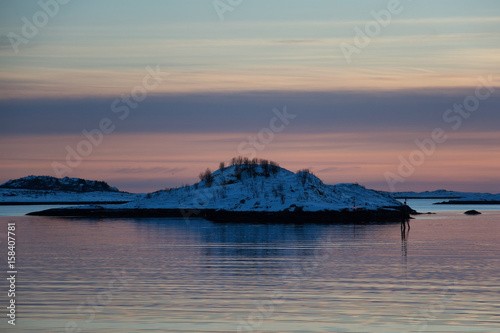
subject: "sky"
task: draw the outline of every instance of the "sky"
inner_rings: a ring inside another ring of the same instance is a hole
[[[236,155],[273,159],[292,171],[308,167],[327,183],[357,182],[373,189],[395,191],[447,189],[461,191],[500,192],[500,131],[500,8],[498,1],[430,0],[343,1],[251,0],[70,0],[12,1],[0,0],[0,182],[33,174],[104,180],[125,191],[144,192],[194,183],[205,168],[217,169],[220,161],[228,161]]]

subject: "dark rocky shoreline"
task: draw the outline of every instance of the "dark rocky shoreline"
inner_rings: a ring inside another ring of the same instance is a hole
[[[386,207],[375,210],[358,209],[356,210],[346,209],[339,211],[335,210],[329,211],[307,212],[299,210],[291,211],[269,212],[249,212],[208,209],[192,210],[194,209],[121,209],[105,208],[97,206],[96,207],[81,209],[52,209],[26,214],[33,216],[76,217],[105,218],[163,218],[167,217],[178,218],[203,218],[215,222],[269,223],[341,223],[360,224],[374,222],[392,222],[397,223],[410,218],[410,214],[415,213],[408,206],[398,207]]]

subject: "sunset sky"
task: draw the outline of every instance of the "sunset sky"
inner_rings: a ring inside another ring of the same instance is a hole
[[[44,0],[40,2],[0,0],[0,182],[33,174],[105,180],[125,191],[144,192],[196,182],[200,172],[238,155],[273,159],[292,171],[310,167],[325,183],[356,182],[378,190],[416,191],[445,189],[463,191],[500,192],[500,6],[497,0],[466,1],[462,0],[309,1],[287,0],[166,0]]]

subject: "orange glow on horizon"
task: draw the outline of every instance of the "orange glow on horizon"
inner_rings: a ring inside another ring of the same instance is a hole
[[[94,149],[91,155],[84,157],[82,163],[64,176],[103,180],[123,190],[144,192],[196,182],[198,174],[206,168],[217,169],[220,161],[228,161],[239,154],[238,145],[254,133],[235,134],[231,133],[209,133],[205,134],[114,134],[107,136],[102,144]],[[426,133],[392,133],[390,140],[385,133],[290,134],[281,133],[261,151],[256,150],[257,157],[274,160],[293,172],[303,168],[311,168],[325,183],[358,182],[362,184],[372,184],[376,189],[389,190],[384,177],[385,172],[397,173],[400,155],[406,158],[417,147],[403,140],[394,140],[393,137],[425,137]],[[397,190],[417,190],[414,184],[423,183],[428,190],[430,183],[434,189],[453,186],[450,190],[466,190],[474,183],[488,191],[500,192],[498,181],[498,166],[500,162],[500,154],[493,143],[500,139],[500,133],[454,133],[449,141],[437,147],[436,153],[426,158],[422,165],[415,167],[415,173],[400,185]],[[31,174],[56,176],[50,164],[55,161],[65,164],[66,146],[75,147],[82,136],[46,136],[42,137],[11,137],[0,140],[0,149],[3,153],[3,161],[0,170],[2,177],[1,182]],[[487,139],[493,144],[485,146],[482,139]],[[462,140],[468,140],[468,147],[461,144]]]

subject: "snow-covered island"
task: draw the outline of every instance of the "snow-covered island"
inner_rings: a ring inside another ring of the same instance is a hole
[[[447,198],[445,199],[460,198],[465,197],[468,193],[452,191],[441,189],[440,190],[420,192],[415,192],[411,191],[407,192],[391,192],[391,194],[394,198],[403,199],[442,199]]]
[[[435,190],[437,191],[413,192],[394,192],[390,194],[395,198],[400,199],[450,199],[442,202],[434,203],[437,204],[500,204],[500,194],[483,193],[467,192],[462,192],[443,190]]]
[[[109,185],[104,181],[87,180],[79,178],[58,178],[47,176],[30,176],[12,180],[10,180],[0,186],[0,205],[5,205],[64,204],[88,204],[92,203],[97,204],[116,203],[114,204],[125,203],[134,200],[140,195],[120,191],[116,188]]]
[[[117,206],[87,206],[56,209],[34,213],[30,215],[69,216],[121,217],[201,217],[215,221],[242,222],[246,221],[279,222],[321,222],[325,223],[346,222],[395,221],[399,222],[403,219],[409,218],[410,209],[386,193],[368,189],[356,184],[348,184],[326,185],[308,170],[303,170],[295,173],[280,167],[275,163],[264,160],[242,160],[234,159],[230,166],[221,165],[220,169],[212,173],[209,169],[200,175],[200,181],[194,185],[151,193],[125,204]]]

